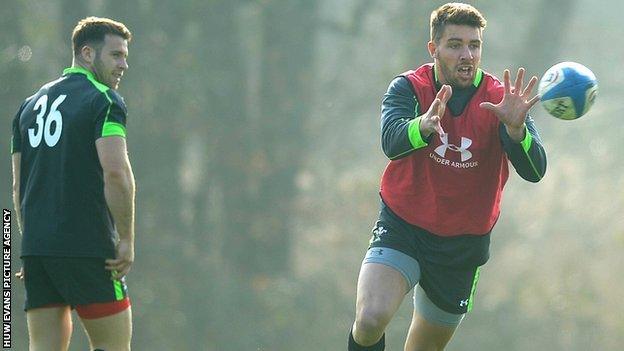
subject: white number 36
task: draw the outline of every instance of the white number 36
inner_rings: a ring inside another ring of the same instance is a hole
[[[35,102],[34,110],[40,110],[36,117],[36,132],[34,127],[28,129],[29,141],[31,146],[34,148],[38,147],[43,137],[46,144],[50,147],[56,146],[60,138],[62,130],[63,122],[61,113],[57,110],[60,104],[65,100],[66,96],[63,94],[58,96],[51,105],[47,118],[44,119],[47,109],[48,95],[43,95]],[[52,134],[52,125],[53,121],[55,124],[54,132]]]

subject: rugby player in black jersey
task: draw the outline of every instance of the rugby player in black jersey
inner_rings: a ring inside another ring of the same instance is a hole
[[[61,77],[44,85],[22,103],[13,121],[12,153],[14,205],[23,235],[21,257],[24,265],[19,275],[24,281],[26,292],[25,306],[29,333],[30,350],[67,350],[72,332],[71,309],[75,308],[88,335],[91,349],[116,350],[130,350],[132,328],[131,307],[124,278],[134,261],[134,205],[135,183],[126,148],[126,105],[116,90],[127,67],[128,44],[132,36],[124,24],[106,18],[88,17],[78,22],[72,33],[73,59],[72,66],[64,70]]]

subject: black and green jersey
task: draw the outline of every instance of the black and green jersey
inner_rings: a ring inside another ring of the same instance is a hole
[[[24,101],[13,121],[12,153],[21,153],[20,195],[23,224],[22,257],[34,255],[76,257],[115,257],[114,240],[116,234],[114,224],[104,196],[103,173],[96,150],[95,141],[103,136],[126,136],[126,106],[121,96],[96,80],[92,73],[82,68],[72,67],[65,70],[60,78],[42,86],[38,92]]]

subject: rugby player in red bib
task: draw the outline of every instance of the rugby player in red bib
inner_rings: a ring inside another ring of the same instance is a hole
[[[472,309],[480,267],[489,259],[490,232],[499,217],[502,192],[509,175],[508,162],[522,178],[537,183],[546,173],[546,156],[534,123],[528,112],[539,98],[531,93],[538,79],[533,77],[524,85],[524,69],[520,68],[513,83],[508,70],[504,71],[503,82],[480,68],[482,34],[486,21],[478,10],[468,4],[448,3],[433,11],[431,18],[431,38],[428,50],[434,62],[400,74],[390,84],[382,102],[382,149],[390,160],[381,179],[381,210],[358,279],[355,321],[349,336],[348,351],[385,350],[384,331],[407,293],[414,288],[414,311],[405,346],[406,351],[444,349],[465,314]]]

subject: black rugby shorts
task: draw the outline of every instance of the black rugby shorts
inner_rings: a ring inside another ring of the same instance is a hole
[[[111,271],[105,270],[105,263],[103,258],[81,258],[34,256],[23,256],[24,281],[26,292],[25,310],[57,304],[68,305],[72,307],[97,303],[104,303],[124,300],[128,295],[127,287],[123,278],[119,280],[111,280]]]

